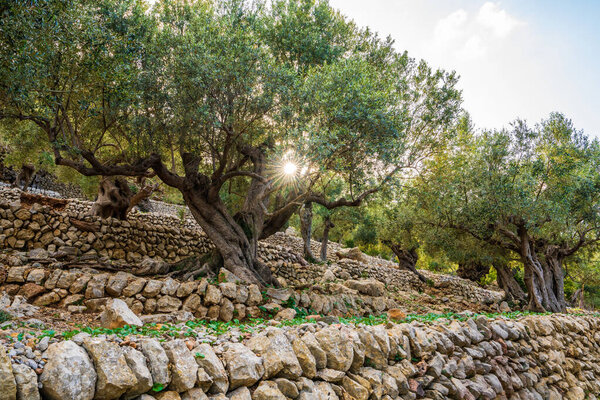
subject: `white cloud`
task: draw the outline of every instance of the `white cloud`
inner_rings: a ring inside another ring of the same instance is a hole
[[[435,41],[441,44],[449,42],[458,39],[461,35],[468,18],[467,11],[460,9],[439,20],[434,30],[434,37]]]
[[[485,2],[479,10],[476,19],[476,21],[484,27],[489,29],[498,37],[506,37],[517,27],[523,23],[506,12],[506,10],[500,8],[499,3]]]
[[[477,11],[470,14],[463,8],[454,11],[438,20],[433,31],[433,52],[443,57],[443,61],[452,63],[464,61],[472,61],[484,58],[494,48],[499,45],[498,41],[504,41],[523,23],[500,7],[499,3],[485,2]]]
[[[462,47],[457,53],[457,57],[467,60],[471,60],[484,57],[487,52],[487,47],[483,38],[479,34],[475,34],[468,38]]]

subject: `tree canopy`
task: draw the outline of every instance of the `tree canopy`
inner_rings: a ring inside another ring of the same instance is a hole
[[[394,50],[393,41],[381,39],[344,18],[324,1],[276,1],[269,3],[237,0],[188,2],[163,0],[150,9],[144,2],[131,0],[73,1],[12,4],[2,12],[0,118],[33,123],[46,134],[52,147],[56,164],[71,167],[85,175],[156,176],[166,184],[180,190],[193,215],[218,249],[225,266],[249,282],[274,283],[268,270],[256,262],[256,240],[282,227],[289,217],[309,196],[316,200],[326,199],[327,182],[333,179],[343,182],[341,203],[354,201],[377,189],[399,170],[419,164],[446,135],[460,112],[461,99],[455,74],[437,71]],[[223,185],[233,180],[242,192],[236,208],[227,207],[222,198]],[[282,162],[288,158],[300,166],[291,174],[282,173]]]

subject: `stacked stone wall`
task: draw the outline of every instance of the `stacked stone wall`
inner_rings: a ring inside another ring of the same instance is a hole
[[[154,213],[131,213],[127,221],[88,216],[92,202],[70,200],[62,211],[35,204],[31,207],[19,204],[19,194],[17,190],[0,191],[0,247],[20,251],[42,248],[51,253],[71,254],[78,257],[111,259],[126,263],[139,263],[146,258],[161,259],[168,262],[176,262],[189,257],[205,254],[212,248],[212,244],[194,220],[182,220],[174,216]],[[385,283],[392,290],[423,290],[423,285],[412,272],[397,269],[392,262],[364,255],[364,260],[358,261],[338,257],[339,244],[331,244],[328,263],[310,264],[305,262],[298,251],[299,238],[282,233],[278,233],[259,243],[259,259],[268,265],[275,274],[285,279],[288,285],[298,286],[307,285],[320,280],[328,268],[339,280],[373,278]],[[500,300],[503,293],[479,287],[471,282],[452,276],[435,274],[422,271],[436,285],[441,285],[472,301],[491,303]]]
[[[590,316],[551,315],[547,316],[529,316],[515,321],[503,318],[489,319],[483,316],[463,321],[441,321],[426,324],[418,322],[369,326],[319,323],[307,323],[297,326],[265,327],[250,334],[235,330],[209,342],[199,339],[163,339],[130,335],[125,340],[103,335],[77,334],[72,340],[44,339],[26,346],[29,351],[42,352],[45,363],[34,372],[28,365],[15,361],[23,351],[23,344],[0,346],[0,395],[4,399],[40,399],[68,399],[89,400],[96,399],[187,400],[192,399],[231,400],[312,399],[322,400],[361,399],[568,399],[573,400],[596,399],[600,392],[600,319]]]

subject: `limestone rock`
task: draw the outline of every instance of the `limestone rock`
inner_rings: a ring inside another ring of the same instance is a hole
[[[307,332],[302,336],[302,340],[308,348],[313,356],[315,360],[317,370],[318,369],[324,369],[327,365],[327,355],[325,351],[321,347],[319,343],[315,337],[311,332]]]
[[[181,400],[207,400],[208,398],[205,393],[205,392],[198,388],[193,388],[181,394]]]
[[[301,338],[297,338],[293,340],[292,345],[293,350],[299,362],[303,372],[303,375],[310,379],[311,379],[316,375],[317,371],[317,367],[315,358],[308,347]],[[325,362],[326,365],[326,359]]]
[[[119,299],[112,299],[107,302],[104,310],[100,316],[100,322],[102,327],[112,329],[121,328],[126,325],[142,327],[143,324],[139,317],[132,312],[124,301]]]
[[[261,379],[264,373],[263,362],[261,358],[256,356],[252,351],[240,343],[230,343],[227,347],[223,355],[227,367],[227,371],[229,376],[230,388],[233,389],[243,386],[251,386]]]
[[[170,383],[171,379],[169,367],[169,360],[165,351],[158,340],[150,338],[145,338],[140,340],[141,350],[146,358],[148,365],[154,384],[161,384],[166,386]]]
[[[203,343],[194,348],[192,352],[199,367],[202,369],[212,378],[213,382],[209,390],[209,393],[227,393],[229,386],[228,377],[222,362],[216,355],[209,344]]]
[[[139,351],[129,346],[124,346],[123,351],[127,364],[135,376],[137,381],[136,385],[128,389],[124,396],[126,398],[132,398],[140,395],[148,391],[152,388],[153,384],[152,376],[146,362],[144,355]]]
[[[263,334],[254,336],[248,341],[247,346],[256,353],[262,356],[265,372],[264,380],[277,375],[292,379],[296,379],[302,375],[302,369],[291,345],[285,335],[279,330],[270,330]]]
[[[346,376],[342,380],[342,386],[348,393],[353,398],[357,400],[367,400],[369,397],[369,393],[367,389],[354,380]]]
[[[229,400],[251,400],[252,398],[249,389],[243,386],[231,392],[230,392],[228,396]]]
[[[101,338],[95,338],[92,337],[84,339],[83,344],[94,364],[97,373],[96,390],[94,399],[103,400],[110,400],[119,398],[124,393],[137,384],[137,379],[127,364],[125,357],[120,347],[116,344]]]
[[[162,344],[170,363],[171,369],[171,374],[172,378],[170,388],[178,392],[183,392],[193,388],[196,382],[198,366],[192,354],[183,340],[175,340]]]
[[[17,386],[13,375],[13,371],[10,359],[7,354],[3,346],[0,349],[0,390],[0,400],[15,400],[17,393]]]
[[[333,327],[328,327],[316,333],[315,336],[321,347],[325,352],[327,356],[327,367],[341,371],[347,371],[349,370],[353,360],[353,347],[348,337],[341,334],[340,330]]]
[[[252,400],[286,400],[286,396],[280,391],[276,383],[272,381],[262,381],[252,395]]]
[[[40,400],[40,396],[38,386],[38,379],[36,374],[33,369],[23,364],[14,364],[13,369],[14,375],[17,387],[17,400]],[[0,386],[3,390],[4,390],[4,386]],[[0,398],[2,398],[1,394]]]
[[[40,381],[43,385],[42,390],[42,395],[46,398],[52,400],[91,400],[94,398],[97,376],[93,364],[85,350],[72,341],[64,341],[48,345],[48,349],[45,353],[45,357],[48,361],[40,377]]]
[[[383,283],[373,279],[368,279],[364,280],[349,280],[344,283],[346,286],[357,291],[362,294],[375,297],[384,296],[385,294],[385,286]]]
[[[221,302],[222,296],[222,294],[218,287],[217,287],[213,285],[208,285],[205,295],[204,300],[205,305],[217,305]]]

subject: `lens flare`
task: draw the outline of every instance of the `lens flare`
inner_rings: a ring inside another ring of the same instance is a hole
[[[293,162],[289,161],[284,164],[283,169],[284,174],[288,175],[289,176],[295,175],[298,169],[298,166]]]

